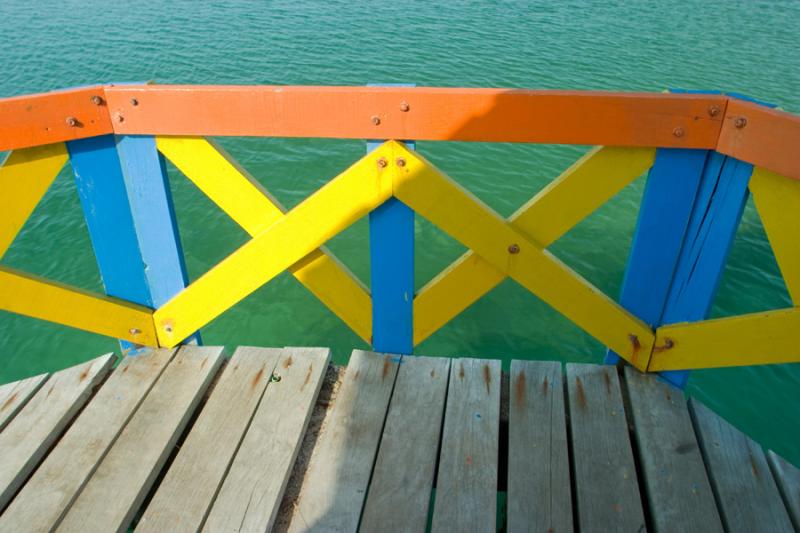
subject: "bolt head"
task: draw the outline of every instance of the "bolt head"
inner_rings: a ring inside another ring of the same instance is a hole
[[[710,106],[708,110],[708,112],[711,117],[715,117],[719,115],[720,111],[721,111],[719,107],[715,106]]]
[[[744,128],[747,124],[747,119],[744,117],[739,117],[735,119],[734,123],[735,127],[739,129]]]
[[[375,115],[371,117],[371,120],[372,124],[377,126],[378,125],[381,123],[380,117],[379,117],[376,115]]]
[[[385,168],[388,164],[387,160],[384,158],[380,158],[379,160],[378,158],[377,165],[381,168]]]
[[[405,101],[404,101],[400,103],[400,108],[401,112],[408,112],[410,109],[410,105]]]
[[[71,127],[75,127],[78,125],[78,121],[76,118],[72,117],[67,117],[66,120],[66,124]]]
[[[141,333],[141,330],[137,328],[131,328],[130,327],[129,332],[131,335],[137,335]]]
[[[400,157],[396,159],[396,163],[398,167],[403,167],[406,165],[406,161],[404,158]]]
[[[511,254],[518,254],[520,251],[520,247],[516,244],[510,244],[508,248],[508,252]]]
[[[682,137],[686,134],[684,128],[680,127],[676,127],[673,131],[673,135],[678,138]]]
[[[103,104],[103,98],[97,95],[93,95],[91,98],[91,100],[93,104],[98,106]]]
[[[169,334],[171,334],[173,331],[173,327],[170,325],[165,325],[164,327],[164,331]]]
[[[114,116],[115,120],[119,123],[121,123],[125,120],[123,115],[119,113],[116,113]]]
[[[130,101],[131,105],[134,106],[138,106],[139,102],[137,98],[131,98]]]

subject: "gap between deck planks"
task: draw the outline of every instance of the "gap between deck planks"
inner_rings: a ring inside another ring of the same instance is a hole
[[[8,423],[38,390],[45,382],[50,374],[42,374],[30,378],[0,386],[0,432],[5,428]]]

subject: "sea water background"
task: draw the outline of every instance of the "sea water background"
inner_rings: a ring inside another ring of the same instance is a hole
[[[192,1],[6,0],[0,3],[0,97],[94,83],[154,80],[159,83],[348,85],[408,82],[426,86],[442,86],[661,91],[669,87],[739,91],[800,113],[800,41],[796,33],[800,2],[696,0],[677,2],[543,2],[265,1]],[[417,348],[419,354],[519,358],[601,362],[603,347],[512,281],[505,282]],[[350,349],[366,346],[288,274],[283,274],[202,330],[207,345],[332,345],[337,363],[345,363]],[[800,366],[785,365],[695,371],[688,390],[745,431],[800,464]],[[577,159],[588,147],[419,142],[418,150],[505,217]],[[102,289],[70,171],[66,167],[0,263],[96,291]],[[361,141],[225,138],[221,144],[289,208],[360,157],[366,149]],[[641,178],[553,245],[551,251],[609,295],[618,295],[643,187]],[[0,383],[64,367],[117,348],[116,341],[23,317],[0,312]],[[789,306],[790,302],[755,209],[748,204],[711,314],[717,317]],[[193,280],[246,241],[245,234],[171,167],[170,178],[190,276]],[[419,288],[465,249],[417,217],[416,283]],[[329,243],[332,250],[367,284],[369,280],[368,225],[362,220]]]

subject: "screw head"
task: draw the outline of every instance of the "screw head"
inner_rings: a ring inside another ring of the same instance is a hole
[[[376,115],[375,115],[371,117],[371,121],[373,125],[379,125],[381,122],[380,118]]]
[[[377,160],[377,165],[382,168],[385,168],[388,164],[387,160],[385,158],[381,158]]]
[[[685,132],[684,128],[680,127],[676,127],[673,131],[674,136],[679,138],[684,136]]]
[[[78,126],[78,120],[75,118],[70,116],[66,118],[66,124],[71,127],[75,127]]]
[[[280,374],[274,373],[273,373],[270,378],[270,382],[280,382],[282,378],[281,378]]]
[[[401,112],[408,112],[410,109],[410,105],[405,101],[404,101],[400,103],[400,108]]]
[[[396,163],[398,167],[404,167],[406,164],[405,158],[399,157],[396,159]]]
[[[508,248],[508,252],[511,254],[518,254],[520,251],[520,247],[516,244],[510,244]]]
[[[121,123],[125,120],[123,115],[119,113],[116,113],[114,116],[115,120],[119,123]]]
[[[94,105],[98,105],[98,106],[103,104],[103,98],[97,95],[93,95],[91,98],[91,100]]]
[[[734,123],[735,127],[739,129],[744,128],[747,124],[747,119],[744,117],[739,117],[735,119]]]
[[[134,106],[138,106],[139,103],[137,98],[131,98],[130,101],[131,105]]]
[[[708,110],[708,112],[711,117],[715,117],[719,115],[720,112],[720,108],[716,106],[710,106]]]
[[[173,326],[168,324],[164,326],[164,331],[169,334],[171,334],[173,331]]]
[[[131,328],[130,327],[129,332],[131,335],[137,335],[141,333],[141,330],[137,328]]]

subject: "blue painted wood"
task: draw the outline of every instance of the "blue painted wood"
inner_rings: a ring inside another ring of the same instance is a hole
[[[413,354],[414,249],[414,211],[395,198],[391,198],[369,214],[372,314],[372,344],[375,351],[402,354]],[[381,145],[382,140],[367,141],[367,153]],[[414,141],[406,141],[406,145],[413,151],[415,147]],[[385,86],[413,86],[413,84],[381,84]],[[374,83],[369,86],[380,86]]]
[[[166,173],[152,137],[115,137],[110,135],[68,142],[67,145],[79,195],[104,286],[107,294],[156,309],[186,286],[187,278]],[[137,348],[126,341],[121,341],[123,352],[133,353]],[[199,342],[199,336],[191,341]]]

